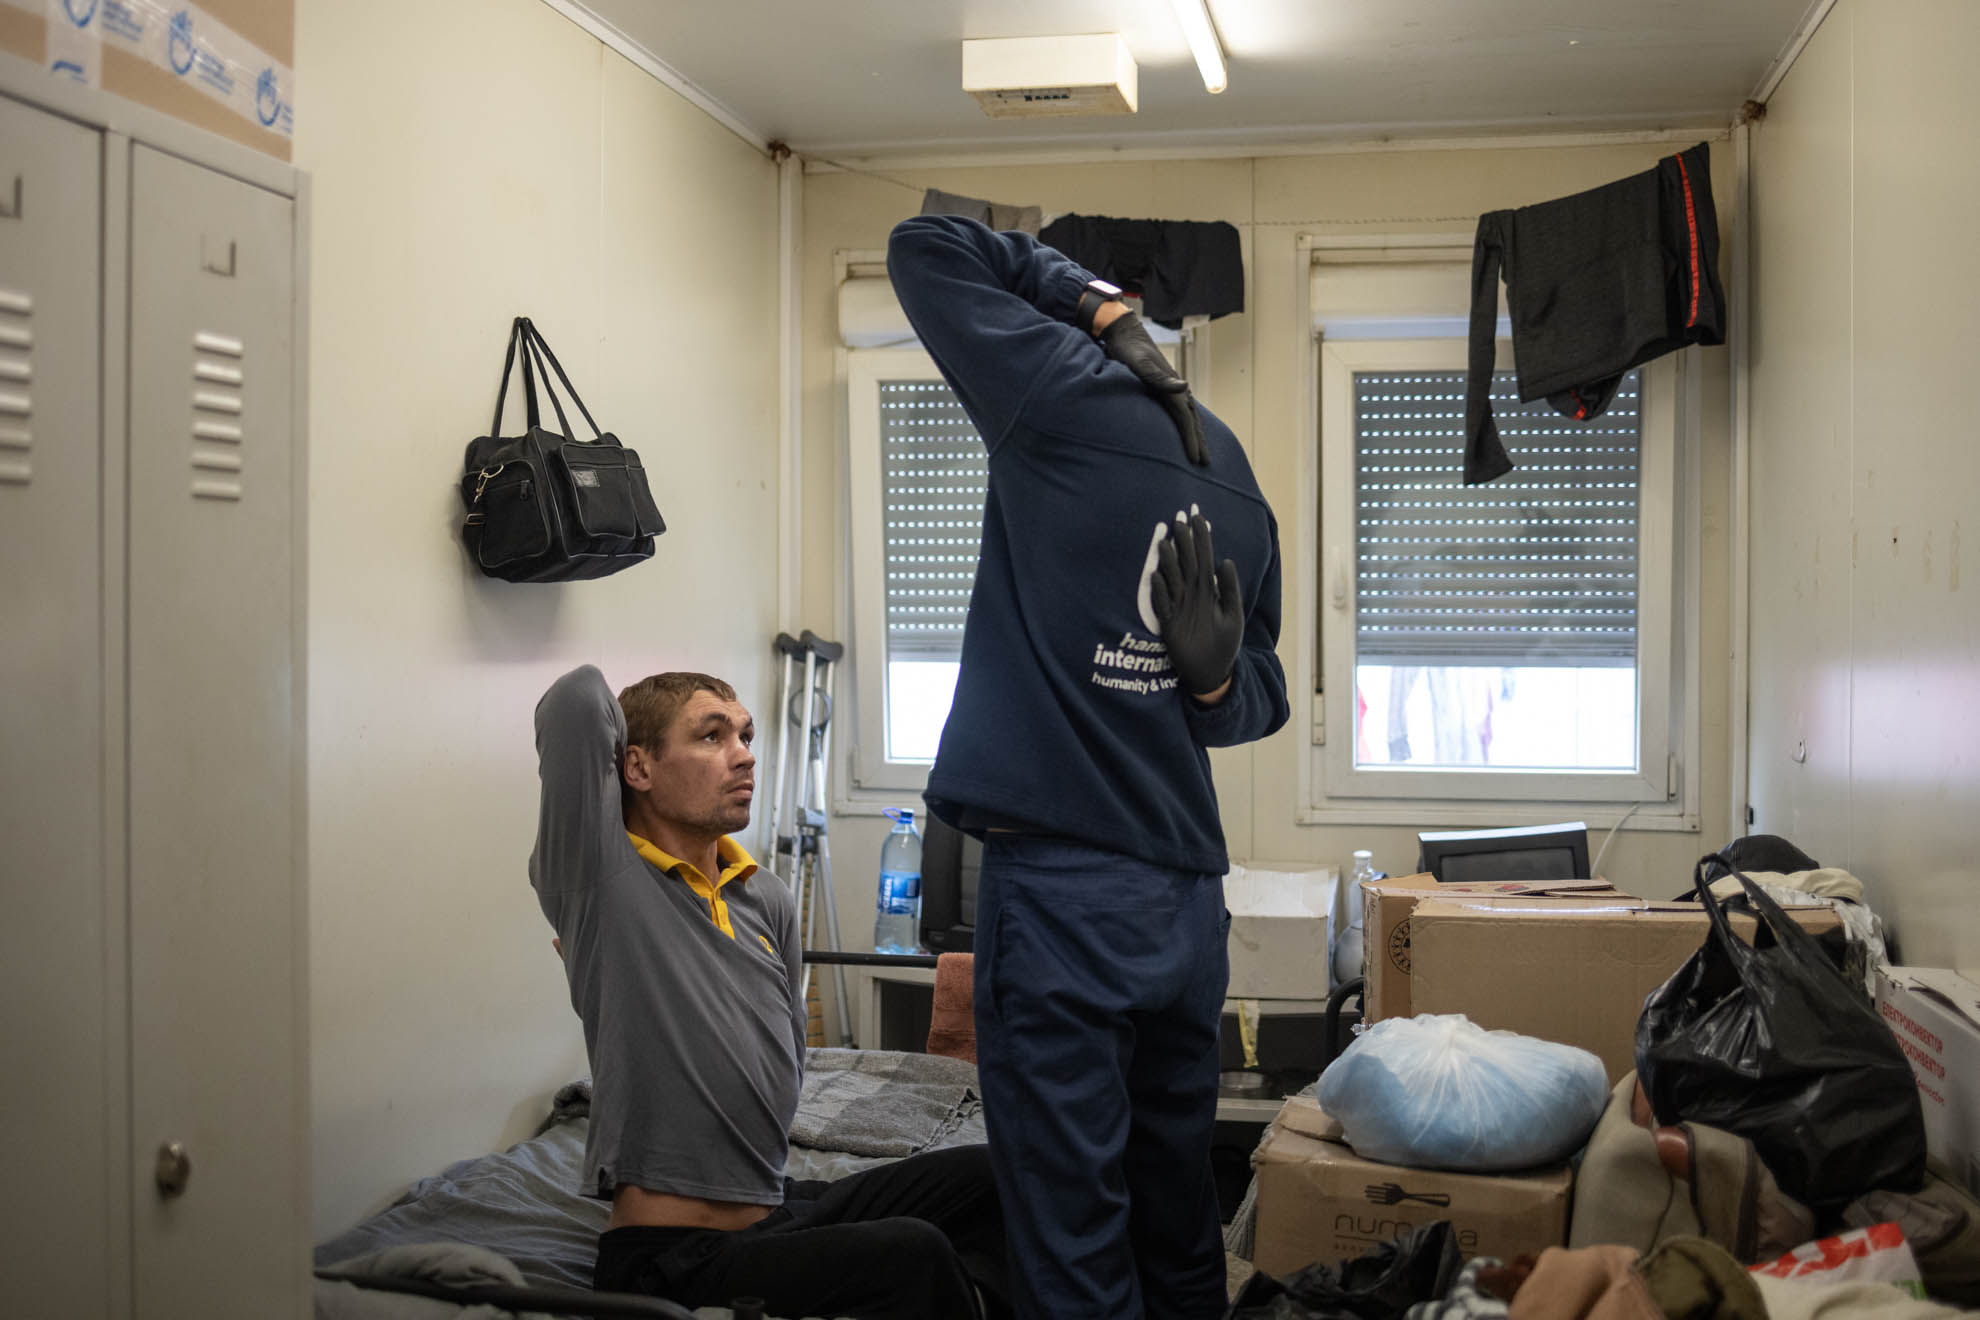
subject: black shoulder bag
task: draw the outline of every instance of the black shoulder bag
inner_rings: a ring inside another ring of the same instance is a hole
[[[524,316],[513,322],[491,433],[468,443],[460,488],[466,515],[462,533],[469,553],[485,575],[513,582],[553,582],[603,577],[652,557],[655,537],[666,531],[637,453],[598,428],[547,343]],[[528,430],[522,437],[501,438],[501,420],[510,374],[520,349]],[[597,437],[589,443],[571,438],[571,428],[545,366],[546,359]],[[562,433],[541,427],[535,381],[538,375],[558,417]]]

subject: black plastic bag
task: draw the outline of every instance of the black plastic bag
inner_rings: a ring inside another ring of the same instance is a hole
[[[1414,1228],[1398,1239],[1377,1246],[1362,1256],[1338,1265],[1312,1264],[1281,1280],[1260,1272],[1249,1279],[1227,1313],[1227,1320],[1397,1320],[1415,1303],[1445,1298],[1464,1264],[1451,1222],[1439,1220]]]
[[[1915,1191],[1922,1183],[1925,1155],[1923,1116],[1912,1073],[1891,1032],[1862,994],[1836,971],[1815,940],[1744,874],[1736,872],[1759,923],[1751,947],[1736,934],[1705,878],[1707,858],[1699,862],[1694,885],[1712,923],[1704,945],[1648,999],[1637,1026],[1635,1052],[1639,1076],[1659,1123],[1699,1122],[1746,1136],[1786,1192],[1820,1211],[1831,1211],[1873,1189]]]

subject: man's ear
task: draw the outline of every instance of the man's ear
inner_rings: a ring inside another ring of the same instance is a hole
[[[628,744],[622,758],[622,777],[625,785],[637,792],[647,791],[653,786],[652,763],[644,748],[634,744]]]

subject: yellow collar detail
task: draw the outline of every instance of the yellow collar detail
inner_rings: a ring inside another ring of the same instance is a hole
[[[628,830],[628,837],[640,857],[666,873],[675,875],[708,904],[712,922],[733,940],[735,935],[726,903],[719,892],[730,881],[745,880],[757,871],[758,866],[748,852],[731,838],[725,835],[717,841],[717,854],[722,869],[712,884],[696,865],[670,855],[651,842]]]

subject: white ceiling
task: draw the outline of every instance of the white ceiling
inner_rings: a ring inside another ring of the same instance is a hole
[[[1209,0],[1230,65],[1229,91],[1207,95],[1167,0],[565,0],[563,7],[585,9],[764,139],[781,139],[803,154],[861,156],[1105,145],[1199,147],[1340,138],[1723,127],[1757,86],[1811,10],[1811,0]],[[960,87],[960,43],[964,38],[1077,34],[1119,31],[1139,65],[1140,111],[1135,116],[990,120]]]

